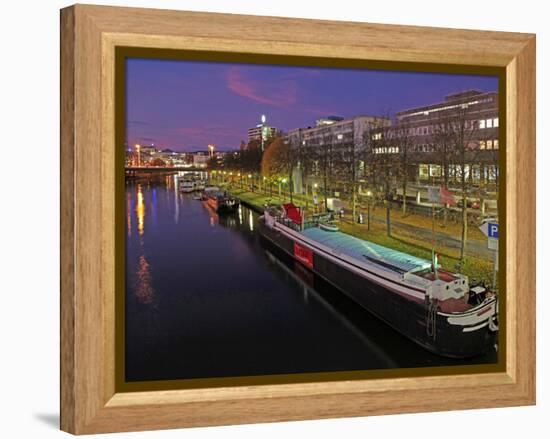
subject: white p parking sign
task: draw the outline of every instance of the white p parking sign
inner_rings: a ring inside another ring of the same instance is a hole
[[[481,227],[480,225],[480,230],[489,238],[499,239],[499,224],[497,223],[489,222],[485,222]]]

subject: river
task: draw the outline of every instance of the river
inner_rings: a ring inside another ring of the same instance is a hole
[[[126,221],[125,374],[127,382],[179,379],[400,368],[497,362],[496,352],[468,360],[452,360],[434,355],[405,338],[349,299],[344,294],[265,243],[257,232],[257,214],[243,205],[236,214],[220,216],[189,194],[178,193],[175,175],[126,182]]]

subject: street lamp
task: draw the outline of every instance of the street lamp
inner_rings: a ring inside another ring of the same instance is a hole
[[[281,182],[283,185],[287,183],[287,179],[285,178],[284,177],[281,181]]]

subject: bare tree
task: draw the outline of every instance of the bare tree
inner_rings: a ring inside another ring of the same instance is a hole
[[[359,166],[364,154],[365,143],[356,135],[352,135],[351,138],[347,138],[343,139],[339,146],[336,147],[337,151],[333,151],[333,155],[336,169],[340,182],[349,189],[353,222],[357,217],[357,197],[359,181]]]
[[[478,125],[477,120],[472,120],[467,118],[467,108],[461,108],[455,109],[448,115],[449,121],[447,128],[448,132],[454,152],[453,158],[459,173],[461,197],[462,223],[460,258],[460,265],[464,263],[468,231],[468,194],[473,180],[472,171],[472,163],[476,162],[476,157],[479,146],[478,142],[474,140],[478,131]]]
[[[451,115],[440,112],[438,118],[434,124],[434,134],[433,138],[434,142],[434,149],[435,157],[441,169],[442,186],[448,189],[450,178],[450,169],[454,158],[455,152],[454,145],[455,141],[454,139],[453,118]],[[448,207],[446,203],[443,208],[443,226],[447,226],[448,212]]]
[[[314,161],[317,173],[322,183],[325,210],[327,208],[328,200],[328,196],[331,187],[335,161],[334,152],[333,135],[331,131],[327,129],[327,131],[318,142],[318,144],[311,146],[310,160]]]
[[[403,192],[402,197],[402,213],[405,217],[407,205],[406,202],[409,174],[409,168],[411,156],[411,151],[413,144],[411,136],[409,131],[409,127],[405,124],[394,125],[393,129],[387,130],[390,137],[391,148],[398,153],[399,161],[399,171],[401,182],[401,187]]]
[[[370,132],[367,140],[370,144],[365,151],[366,163],[369,163],[373,184],[379,194],[383,198],[386,210],[386,234],[391,237],[391,202],[393,198],[394,180],[398,166],[398,155],[392,143],[392,127],[388,125],[381,125]]]

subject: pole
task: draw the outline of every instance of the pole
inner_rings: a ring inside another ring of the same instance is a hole
[[[435,247],[435,203],[432,201],[432,242],[432,252]]]
[[[368,217],[367,226],[367,230],[370,231],[371,215],[371,203],[369,198],[368,203]]]
[[[498,267],[498,250],[496,250],[492,253],[494,253],[494,263],[493,276],[493,280],[492,284],[493,286],[493,290],[496,290],[497,273]]]
[[[432,199],[432,262],[435,278],[436,279],[438,279],[437,266],[436,267],[437,264],[435,254],[435,203]]]

